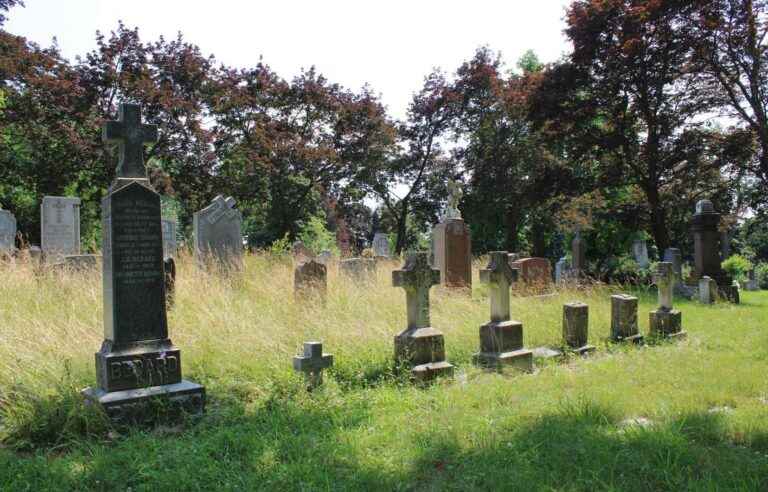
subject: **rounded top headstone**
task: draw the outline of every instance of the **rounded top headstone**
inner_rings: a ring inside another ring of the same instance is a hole
[[[715,211],[713,203],[709,199],[704,199],[697,202],[696,207],[696,214],[710,213],[714,213]]]

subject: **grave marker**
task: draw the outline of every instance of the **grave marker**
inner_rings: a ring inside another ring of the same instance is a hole
[[[374,235],[372,246],[376,257],[389,258],[390,254],[389,245],[388,235],[384,233],[378,232]]]
[[[659,306],[657,310],[651,311],[649,319],[650,333],[654,335],[672,338],[683,338],[687,335],[681,328],[681,311],[673,309],[673,296],[676,277],[674,266],[671,262],[659,262],[654,277],[658,290]]]
[[[581,236],[581,231],[577,229],[571,244],[572,250],[572,271],[577,278],[585,274],[586,272],[586,241]]]
[[[412,375],[416,380],[427,381],[439,375],[453,375],[453,366],[445,360],[444,336],[440,331],[430,326],[429,291],[431,287],[440,283],[440,272],[431,268],[429,264],[429,254],[424,252],[410,253],[402,269],[392,272],[393,286],[402,288],[406,291],[407,314],[407,327],[395,337],[395,360],[410,365]]]
[[[501,369],[508,366],[512,368],[528,372],[532,372],[532,351],[523,348],[523,326],[521,322],[511,320],[510,305],[510,285],[517,280],[518,270],[511,267],[508,261],[508,253],[504,251],[490,252],[490,261],[486,269],[480,270],[480,281],[489,285],[490,309],[490,322],[480,327],[480,351],[472,357],[475,364],[496,369]]]
[[[595,350],[594,346],[588,344],[588,334],[589,306],[581,302],[572,302],[563,305],[563,340],[565,345],[580,355],[585,355]]]
[[[46,259],[57,261],[68,255],[80,255],[80,205],[81,201],[79,198],[67,197],[45,196],[42,201],[41,208],[41,248]]]
[[[701,303],[706,304],[712,304],[716,302],[717,298],[718,286],[714,279],[707,276],[703,276],[699,281],[699,299]]]
[[[115,181],[102,201],[104,320],[105,338],[100,351],[96,355],[97,386],[82,391],[86,399],[101,406],[110,418],[119,421],[151,420],[151,399],[162,398],[175,410],[182,408],[194,414],[203,413],[206,392],[202,386],[182,379],[180,351],[169,338],[165,302],[165,277],[163,257],[160,196],[151,188],[144,172],[140,146],[145,142],[132,133],[138,131],[145,135],[153,134],[144,125],[137,129],[139,106],[122,104],[120,126],[110,122],[105,126],[104,139],[110,141],[122,134],[121,160]],[[137,162],[142,165],[141,173],[135,167]]]
[[[716,212],[711,201],[707,200],[701,200],[696,205],[696,211],[692,220],[692,230],[694,238],[694,253],[695,265],[694,280],[700,279],[706,276],[714,280],[721,295],[734,303],[739,303],[738,289],[733,286],[733,279],[722,269],[719,244],[721,235],[719,229],[721,215]]]
[[[611,295],[611,337],[614,342],[623,342],[642,343],[644,337],[639,333],[637,312],[638,306],[638,298],[625,294]]]
[[[326,299],[327,291],[327,267],[323,264],[314,260],[310,260],[296,266],[294,273],[294,295],[297,300],[306,300],[318,298],[324,303]]]
[[[209,206],[194,214],[193,221],[195,244],[195,255],[199,264],[204,265],[209,261],[213,261],[224,270],[235,269],[241,269],[243,265],[243,239],[241,230],[242,222],[242,214],[235,208],[236,200],[232,197],[225,198],[221,195],[217,195]]]
[[[293,357],[293,366],[295,371],[304,372],[307,383],[307,390],[311,391],[322,385],[323,378],[322,373],[323,369],[333,366],[333,355],[323,353],[323,347],[321,342],[312,341],[314,342],[305,342],[303,348],[303,355]]]
[[[650,266],[650,262],[648,253],[647,242],[644,240],[635,240],[633,243],[633,253],[635,260],[640,268],[646,268]]]
[[[9,211],[0,209],[0,254],[10,254],[15,248],[15,240],[17,228],[17,222],[15,216]]]
[[[163,251],[164,259],[174,258],[178,249],[177,244],[177,224],[175,220],[167,219],[161,219],[163,239]]]
[[[372,258],[353,258],[340,261],[340,268],[341,272],[356,283],[361,284],[372,282],[376,277],[376,261]]]

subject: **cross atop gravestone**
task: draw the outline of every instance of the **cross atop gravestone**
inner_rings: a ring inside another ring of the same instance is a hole
[[[153,125],[141,124],[141,108],[137,105],[124,103],[119,106],[119,116],[117,121],[107,121],[103,127],[102,138],[105,142],[118,144],[120,152],[117,170],[117,178],[146,178],[146,173],[143,156],[143,145],[157,142],[158,138],[157,126]]]
[[[429,307],[429,291],[431,287],[440,283],[440,271],[432,268],[429,263],[429,253],[423,252],[409,254],[402,270],[392,271],[393,286],[404,288],[406,292],[408,329],[426,328],[430,326]]]
[[[498,322],[510,320],[510,300],[509,293],[511,284],[518,280],[518,270],[511,267],[508,261],[508,254],[504,251],[496,251],[490,253],[490,261],[486,269],[480,270],[480,278],[481,282],[489,284],[490,289],[491,319],[492,322]]]
[[[654,277],[654,281],[657,285],[658,291],[659,306],[661,310],[672,311],[673,303],[673,296],[674,288],[677,278],[673,263],[669,262],[658,262]]]
[[[333,366],[333,356],[329,354],[324,354],[322,343],[314,341],[312,342],[304,342],[303,355],[293,357],[293,364],[294,370],[305,373],[308,385],[308,390],[312,390],[322,384],[322,373],[323,369]]]

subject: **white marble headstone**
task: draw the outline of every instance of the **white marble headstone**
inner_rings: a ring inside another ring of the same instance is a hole
[[[231,196],[226,199],[221,195],[217,195],[209,206],[194,214],[193,220],[195,243],[195,254],[198,261],[204,262],[210,259],[214,259],[224,266],[234,266],[239,268],[242,264],[243,248],[241,228],[242,215],[235,207],[235,200]]]
[[[373,247],[375,256],[380,257],[389,257],[390,253],[389,248],[389,242],[387,234],[383,233],[375,233],[373,241]]]
[[[41,249],[45,255],[63,256],[80,254],[80,198],[66,197],[44,196],[41,206]]]
[[[636,261],[641,268],[647,268],[650,264],[648,253],[647,244],[645,240],[636,240],[633,244],[633,249],[634,257]]]

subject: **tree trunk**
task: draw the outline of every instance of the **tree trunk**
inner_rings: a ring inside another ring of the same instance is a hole
[[[517,252],[518,246],[518,214],[516,209],[512,205],[508,205],[505,212],[506,233],[505,248],[509,253]]]
[[[664,207],[661,204],[657,187],[649,187],[646,191],[651,217],[651,232],[660,255],[670,246]]]
[[[534,216],[533,218],[534,222],[531,229],[532,239],[532,256],[542,258],[546,256],[546,249],[545,228],[540,217]]]
[[[403,201],[401,205],[401,211],[397,218],[397,224],[395,252],[396,256],[400,256],[405,247],[406,233],[406,227],[408,212],[408,201]]]

